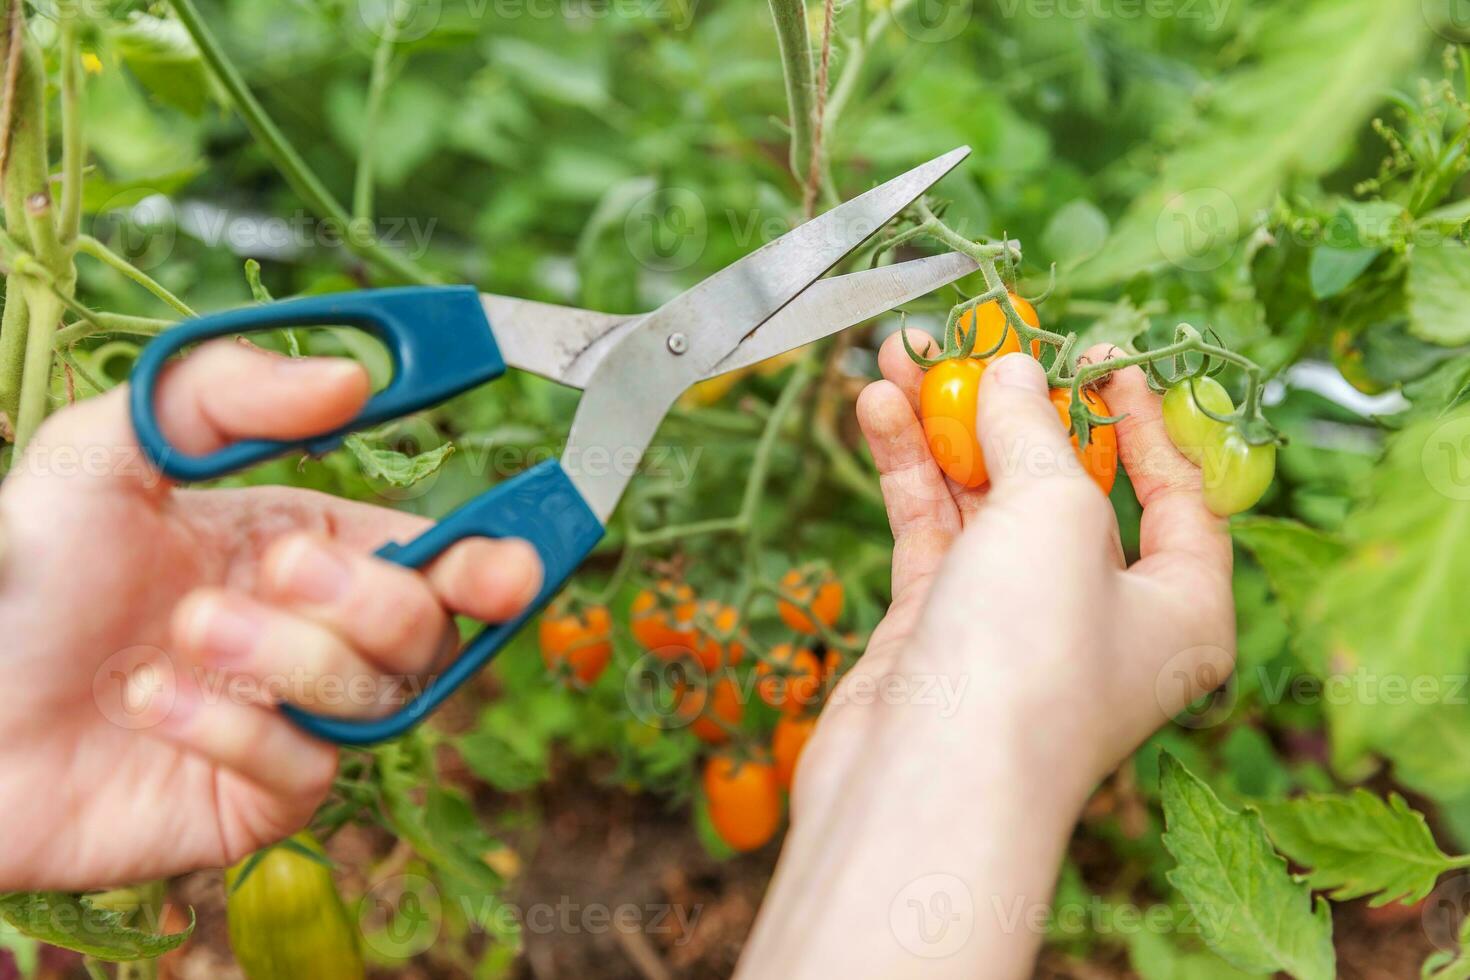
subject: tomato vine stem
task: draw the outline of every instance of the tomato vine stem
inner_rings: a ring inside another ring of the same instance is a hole
[[[246,125],[295,191],[321,216],[337,222],[345,229],[357,227],[348,213],[310,168],[262,107],[199,14],[191,0],[168,0],[169,4],[199,49],[204,63],[226,90]],[[436,278],[412,261],[384,246],[373,233],[344,235],[344,243],[359,256],[375,263],[385,271],[404,280],[421,284],[434,284]]]

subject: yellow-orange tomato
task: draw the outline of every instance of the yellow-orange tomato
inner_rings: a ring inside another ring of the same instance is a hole
[[[978,316],[979,331],[973,346],[973,354],[980,355],[994,347],[1005,332],[1004,340],[994,354],[984,358],[987,363],[1009,353],[1019,352],[1021,348],[1020,339],[1015,330],[1009,328],[1003,311],[998,301],[991,301],[962,314],[956,325],[956,340],[961,341],[964,333],[973,329]],[[1008,293],[1009,299],[1023,321],[1033,328],[1040,328],[1039,318],[1033,306],[1026,300],[1013,293]],[[1040,358],[1042,343],[1034,339],[1031,343],[1032,357]]]
[[[636,640],[647,650],[666,659],[675,659],[692,651],[697,638],[692,623],[696,605],[693,590],[686,584],[663,581],[654,589],[645,589],[636,596],[630,611],[630,628]]]
[[[607,607],[593,604],[577,613],[554,607],[540,620],[538,634],[542,657],[548,669],[559,672],[565,664],[571,675],[583,684],[590,685],[602,674],[612,655],[612,622]]]
[[[723,754],[707,760],[703,776],[703,784],[712,824],[719,835],[730,847],[738,851],[751,851],[763,846],[773,837],[780,824],[781,812],[780,788],[772,765],[764,760],[737,761]]]
[[[979,385],[986,366],[980,359],[947,359],[925,371],[920,386],[920,417],[930,451],[942,471],[954,481],[967,488],[979,488],[988,481],[988,474],[976,430]]]
[[[814,581],[799,570],[793,569],[784,575],[780,584],[781,597],[778,601],[778,612],[784,623],[793,630],[810,635],[818,635],[819,631],[802,607],[809,609],[813,617],[827,627],[833,626],[841,615],[844,602],[844,587],[829,570],[825,569],[817,574]]]
[[[811,650],[793,648],[792,644],[781,644],[770,650],[769,661],[763,660],[756,665],[757,691],[763,701],[791,715],[799,714],[819,699],[821,691],[822,666]],[[786,672],[777,672],[773,663],[787,667]]]
[[[816,725],[816,717],[788,717],[779,719],[772,736],[772,750],[778,782],[785,789],[789,791],[801,755]]]
[[[678,717],[691,720],[690,731],[703,742],[713,745],[722,744],[729,740],[731,734],[727,727],[737,727],[743,716],[743,705],[734,682],[728,676],[715,679],[708,687],[697,685],[690,689],[682,680],[675,684],[675,694]],[[706,711],[706,701],[710,705]]]
[[[1111,493],[1115,480],[1119,456],[1116,431],[1113,425],[1091,427],[1089,443],[1086,449],[1077,448],[1079,441],[1076,435],[1072,434],[1072,443],[1085,470],[1106,496]],[[1071,426],[1070,414],[1071,394],[1070,389],[1051,389],[1050,396],[1065,429]],[[1083,402],[1096,415],[1108,417],[1112,414],[1102,397],[1094,391],[1083,389],[1081,393]]]
[[[711,601],[701,602],[701,612],[714,623],[719,635],[697,631],[693,653],[705,671],[713,671],[726,664],[733,666],[740,663],[744,654],[744,647],[738,636],[732,636],[727,643],[722,643],[719,636],[728,636],[734,632],[738,623],[738,612],[734,607]]]

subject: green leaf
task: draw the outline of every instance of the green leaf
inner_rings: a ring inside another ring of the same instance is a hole
[[[1298,634],[1301,657],[1337,694],[1324,700],[1336,769],[1349,779],[1371,772],[1370,752],[1384,753],[1408,769],[1443,769],[1447,741],[1464,742],[1470,730],[1470,712],[1464,707],[1462,678],[1470,645],[1470,618],[1464,615],[1463,583],[1470,578],[1470,408],[1444,417],[1422,421],[1390,440],[1385,459],[1375,468],[1364,501],[1348,515],[1343,530],[1351,551],[1319,578],[1315,594],[1307,602]],[[1464,787],[1462,775],[1446,792]]]
[[[1272,849],[1258,815],[1231,810],[1202,782],[1166,752],[1159,759],[1166,828],[1163,844],[1179,864],[1167,877],[1195,911],[1210,947],[1239,969],[1265,973],[1284,970],[1300,980],[1332,980],[1336,973],[1330,912],[1325,900],[1319,899],[1314,912],[1310,889],[1292,880],[1284,859]]]
[[[1418,247],[1411,253],[1407,284],[1410,314],[1409,329],[1413,335],[1425,341],[1446,346],[1454,346],[1470,343],[1470,248],[1452,241]]]
[[[1336,248],[1328,246],[1319,246],[1313,250],[1310,266],[1310,276],[1312,291],[1317,299],[1328,299],[1343,293],[1383,252],[1377,248]]]
[[[100,908],[82,896],[57,892],[0,893],[0,918],[25,935],[45,943],[71,950],[108,962],[123,962],[155,958],[177,948],[191,936],[195,926],[194,912],[190,909],[190,924],[183,930],[174,934],[160,935],[126,925],[124,912]]]
[[[1068,278],[1073,289],[1094,289],[1111,285],[1168,261],[1187,269],[1215,270],[1225,263],[1237,239],[1253,224],[1255,213],[1268,206],[1287,175],[1316,175],[1335,167],[1386,90],[1418,56],[1426,30],[1419,0],[1311,0],[1274,6],[1265,15],[1251,57],[1215,85],[1204,121],[1163,164],[1159,179],[1137,198],[1117,224],[1105,249]]]
[[[1322,576],[1346,555],[1347,546],[1334,537],[1295,520],[1267,517],[1245,517],[1232,520],[1231,533],[1234,539],[1250,551],[1265,572],[1273,590],[1293,616],[1300,614],[1307,602],[1320,588]]]
[[[198,117],[206,107],[210,91],[210,80],[197,47],[183,25],[176,20],[135,12],[126,22],[112,27],[111,33],[123,62],[157,100]]]
[[[454,447],[451,443],[411,457],[396,451],[370,445],[362,435],[354,434],[346,438],[344,445],[358,460],[364,472],[368,477],[382,480],[395,487],[409,487],[437,471],[454,451]]]
[[[1106,241],[1110,228],[1107,217],[1095,204],[1085,199],[1076,199],[1064,205],[1054,213],[1042,234],[1041,242],[1044,249],[1056,262],[1067,267],[1073,266],[1097,253]]]
[[[1165,933],[1146,928],[1133,931],[1128,935],[1128,949],[1131,966],[1142,980],[1246,980],[1246,978],[1268,976],[1267,972],[1246,972],[1238,969],[1217,955],[1206,950],[1187,950],[1179,946]]]
[[[1439,876],[1457,864],[1440,850],[1423,816],[1410,808],[1400,795],[1390,794],[1386,801],[1360,787],[1344,795],[1312,795],[1279,802],[1256,804],[1273,841],[1295,864],[1310,869],[1305,881],[1315,890],[1331,892],[1332,899],[1343,901],[1373,895],[1372,907],[1396,901],[1411,905],[1431,893]]]
[[[415,851],[457,886],[474,894],[497,895],[504,881],[481,857],[496,845],[479,826],[470,805],[459,792],[437,785],[429,750],[413,736],[406,739],[388,743],[372,750],[377,759],[385,812],[394,831],[411,844]]]

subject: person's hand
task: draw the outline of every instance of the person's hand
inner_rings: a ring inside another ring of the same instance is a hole
[[[929,451],[916,412],[920,374],[895,335],[879,353],[883,375],[859,398],[858,415],[877,464],[894,537],[893,603],[865,652],[834,692],[797,769],[791,829],[774,885],[742,966],[754,977],[778,961],[785,975],[895,976],[936,973],[932,952],[947,965],[937,976],[1027,976],[1036,942],[1034,912],[1043,909],[1076,815],[1093,786],[1164,722],[1228,676],[1235,658],[1230,541],[1225,522],[1208,513],[1200,491],[1200,472],[1174,450],[1163,427],[1160,402],[1137,367],[1112,374],[1102,392],[1116,416],[1120,455],[1143,509],[1139,560],[1126,568],[1113,509],[1077,461],[1035,360],[1017,353],[996,361],[983,378],[977,421],[991,484],[985,491],[964,491],[945,479]],[[921,923],[911,935],[905,923],[943,907],[958,924],[933,946]]]
[[[224,865],[305,825],[335,777],[337,750],[300,732],[271,705],[284,699],[324,714],[361,717],[383,714],[404,694],[395,681],[418,677],[454,650],[453,612],[493,622],[517,614],[539,589],[540,563],[527,542],[474,539],[458,544],[421,575],[370,556],[384,542],[410,540],[429,525],[418,517],[293,488],[175,491],[142,460],[129,421],[125,389],[65,409],[47,422],[0,488],[0,669],[10,693],[0,715],[0,809],[7,829],[0,853],[0,890],[92,888]],[[157,411],[173,445],[197,455],[242,438],[298,438],[338,427],[353,418],[370,394],[366,374],[355,362],[325,359],[290,360],[225,340],[202,348],[167,372],[158,389]]]

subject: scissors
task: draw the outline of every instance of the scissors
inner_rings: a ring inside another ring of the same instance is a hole
[[[139,356],[132,375],[130,414],[143,451],[160,472],[180,481],[209,480],[295,450],[319,455],[337,447],[345,436],[435,404],[502,375],[510,365],[583,390],[562,457],[530,468],[464,504],[412,542],[387,544],[376,555],[405,567],[420,569],[463,538],[519,536],[533,545],[543,565],[543,586],[526,610],[510,621],[488,626],[412,700],[387,717],[365,720],[319,716],[287,704],[281,709],[308,733],[343,745],[367,745],[398,736],[421,722],[500,650],[532,615],[551,599],[604,535],[605,526],[637,467],[612,462],[640,458],[680,394],[697,382],[753,364],[861,323],[976,270],[970,257],[951,253],[827,279],[821,278],[970,154],[963,146],[880,185],[775,239],[646,315],[618,316],[479,293],[469,286],[388,288],[291,299],[196,318],[159,335]],[[202,456],[186,455],[167,442],[154,411],[156,384],[169,358],[191,344],[226,335],[310,325],[354,326],[383,341],[393,359],[395,378],[345,427],[300,441],[243,440]]]

